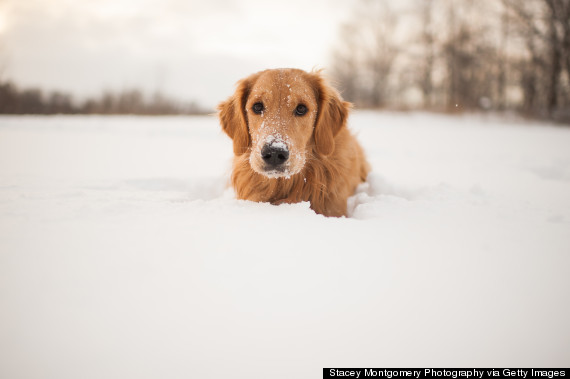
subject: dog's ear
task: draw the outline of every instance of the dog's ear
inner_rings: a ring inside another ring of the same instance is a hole
[[[349,112],[352,104],[343,100],[337,91],[325,82],[319,73],[315,73],[316,80],[314,84],[316,93],[318,100],[318,111],[317,118],[315,123],[314,136],[316,151],[323,156],[328,156],[334,151],[335,145],[334,138],[341,129],[345,127]]]
[[[223,130],[233,141],[234,155],[241,155],[245,153],[251,145],[251,141],[249,133],[245,106],[251,89],[258,75],[255,74],[247,78],[243,79],[237,83],[237,88],[234,94],[227,100],[218,105],[219,112],[218,116]]]

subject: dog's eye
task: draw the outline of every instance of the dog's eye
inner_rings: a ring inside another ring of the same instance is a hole
[[[261,114],[263,112],[264,108],[264,107],[263,103],[259,102],[258,102],[254,104],[253,103],[252,110],[255,114]]]
[[[295,112],[295,114],[298,116],[302,116],[306,114],[308,110],[308,109],[304,104],[300,104],[296,107]]]

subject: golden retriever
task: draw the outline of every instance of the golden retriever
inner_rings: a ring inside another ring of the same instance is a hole
[[[220,123],[224,131],[233,141],[234,158],[231,182],[239,199],[276,204],[309,201],[312,209],[319,214],[339,217],[347,214],[347,198],[352,195],[357,185],[366,180],[369,169],[362,148],[346,126],[347,119],[351,104],[342,100],[338,92],[328,85],[319,72],[307,72],[296,69],[272,69],[256,73],[238,82],[236,91],[229,99],[218,106]]]

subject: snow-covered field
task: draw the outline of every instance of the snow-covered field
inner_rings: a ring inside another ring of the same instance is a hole
[[[0,117],[0,378],[320,378],[324,367],[570,366],[570,128],[473,116],[457,117],[422,114],[355,112],[349,122],[363,144],[374,171],[350,201],[351,217],[338,219],[315,215],[306,203],[276,206],[235,200],[227,187],[232,149],[230,140],[221,133],[216,117]]]

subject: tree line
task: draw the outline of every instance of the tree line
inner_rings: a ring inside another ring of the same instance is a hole
[[[118,114],[155,115],[201,114],[208,113],[197,104],[192,102],[186,103],[176,101],[158,92],[151,96],[145,96],[141,90],[135,89],[129,89],[118,92],[106,91],[96,97],[89,98],[81,102],[76,101],[71,94],[58,91],[47,93],[37,88],[27,88],[21,89],[11,81],[0,81],[0,114]]]
[[[408,8],[392,9],[388,0],[359,0],[351,19],[342,26],[339,40],[333,51],[333,75],[346,99],[361,107],[417,108],[446,111],[479,110],[517,111],[529,116],[570,122],[570,0],[412,0]]]

